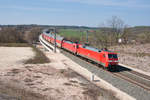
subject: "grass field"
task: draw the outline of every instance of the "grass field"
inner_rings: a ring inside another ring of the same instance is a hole
[[[80,39],[83,38],[81,37],[86,35],[86,33],[83,29],[83,31],[78,29],[61,29],[59,33],[60,35],[65,37],[68,38],[72,38],[72,37]]]
[[[62,29],[59,31],[59,35],[60,35],[74,42],[85,43],[86,41],[87,36],[87,32],[86,31],[88,30],[82,29],[84,30],[78,29]],[[90,31],[88,34],[88,38],[90,39],[92,35],[92,34]],[[96,29],[96,31],[97,31],[97,30]]]

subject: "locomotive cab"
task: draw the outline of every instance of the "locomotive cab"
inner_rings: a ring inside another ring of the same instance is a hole
[[[118,69],[116,68],[117,66],[115,65],[118,65],[118,58],[117,53],[108,53],[108,67],[112,69]]]
[[[117,66],[119,62],[118,63],[118,58],[117,53],[116,53],[109,51],[103,51],[102,54],[101,58],[103,59],[101,59],[102,65],[103,65],[105,69],[109,70],[112,69],[117,70]]]

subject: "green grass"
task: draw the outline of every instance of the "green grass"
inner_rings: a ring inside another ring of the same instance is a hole
[[[70,38],[74,37],[75,38],[79,38],[79,39],[83,36],[81,35],[85,36],[86,34],[86,32],[81,32],[80,30],[74,29],[61,29],[59,34],[62,36],[67,37],[65,38]]]

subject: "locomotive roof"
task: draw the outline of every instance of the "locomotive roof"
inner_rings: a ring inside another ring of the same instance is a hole
[[[101,52],[101,50],[90,46],[85,46],[84,48],[97,52]]]
[[[102,51],[107,52],[111,52],[112,54],[112,51],[110,51],[106,49],[107,50],[103,49],[100,49],[89,46],[82,45],[84,46],[81,46],[89,50],[97,52],[101,52]]]

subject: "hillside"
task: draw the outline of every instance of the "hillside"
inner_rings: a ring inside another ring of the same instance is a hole
[[[147,32],[150,32],[150,26],[135,26],[137,27],[133,27],[129,28],[130,30],[133,34],[139,34]]]

